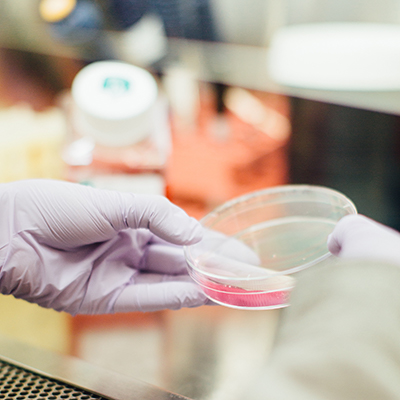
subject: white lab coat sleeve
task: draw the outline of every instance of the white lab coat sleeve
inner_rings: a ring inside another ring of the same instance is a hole
[[[400,399],[400,266],[363,262],[338,262],[337,264],[311,268],[301,274],[291,299],[292,305],[283,311],[279,325],[273,350],[260,374],[255,377],[240,398],[248,400],[380,400]]]

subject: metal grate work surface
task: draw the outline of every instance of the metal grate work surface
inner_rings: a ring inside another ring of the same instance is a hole
[[[0,399],[20,400],[24,399],[51,400],[61,399],[82,400],[191,400],[186,397],[176,394],[124,375],[88,364],[76,358],[59,354],[33,347],[29,345],[0,335]]]
[[[46,377],[13,365],[0,360],[0,399],[20,400],[33,399],[48,400],[63,399],[84,400],[105,399],[104,397],[82,390],[81,389]]]

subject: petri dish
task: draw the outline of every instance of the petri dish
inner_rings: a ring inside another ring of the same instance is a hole
[[[354,203],[342,193],[326,187],[310,185],[284,185],[250,193],[229,201],[217,208],[200,220],[205,230],[204,238],[198,243],[184,248],[189,273],[193,280],[198,283],[209,298],[216,303],[238,309],[262,310],[286,307],[290,304],[290,294],[295,285],[296,273],[318,264],[332,257],[327,247],[327,239],[337,222],[346,215],[358,213]]]

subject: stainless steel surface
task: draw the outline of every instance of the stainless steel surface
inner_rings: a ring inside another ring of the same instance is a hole
[[[119,400],[162,400],[166,399],[173,400],[185,399],[186,398],[153,386],[108,370],[93,366],[75,358],[67,357],[23,344],[0,336],[0,398],[7,398],[18,399],[29,398],[52,399],[61,398],[90,399],[103,398]]]
[[[101,329],[88,327],[75,333],[74,338],[78,343],[78,356],[89,363],[140,379],[167,390],[197,400],[226,400],[243,399],[239,395],[247,390],[255,374],[261,373],[269,357],[280,315],[280,310],[260,311],[246,311],[217,306],[209,306],[192,309],[184,309],[177,311],[166,311],[155,315],[147,314],[137,316],[132,320],[132,316],[127,315],[124,323],[103,325]]]
[[[167,349],[168,374],[161,386],[172,391],[189,397],[195,400],[227,400],[242,399],[255,375],[260,374],[270,355],[281,310],[257,311],[246,311],[217,306],[213,306],[168,313],[166,324],[168,334]]]
[[[254,375],[260,373],[268,360],[280,314],[280,310],[262,311],[245,311],[216,306],[156,313],[155,322],[151,322],[151,315],[147,315],[144,324],[137,320],[129,324],[129,314],[122,325],[114,324],[79,332],[75,331],[74,338],[81,350],[76,359],[0,336],[0,395],[7,393],[3,391],[27,387],[24,382],[14,382],[17,376],[27,370],[29,376],[21,377],[41,386],[40,390],[57,391],[61,393],[61,389],[85,392],[116,400],[136,399],[141,400],[178,400],[182,399],[203,400],[233,400],[247,389]],[[23,371],[13,371],[13,383],[2,381],[1,370],[5,363]],[[41,376],[45,380],[40,383]]]

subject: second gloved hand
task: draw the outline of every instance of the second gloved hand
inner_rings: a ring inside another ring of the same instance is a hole
[[[162,196],[137,195],[97,189],[67,182],[46,180],[27,180],[0,185],[0,291],[45,307],[76,314],[95,314],[136,311],[151,311],[199,306],[207,302],[205,295],[187,275],[182,245],[195,243],[202,238],[202,230],[198,222]]]
[[[341,219],[337,224],[328,239],[328,247],[331,253],[339,257],[349,259],[362,259],[366,260],[386,262],[400,265],[400,233],[395,230],[366,217],[361,215],[350,215]]]

